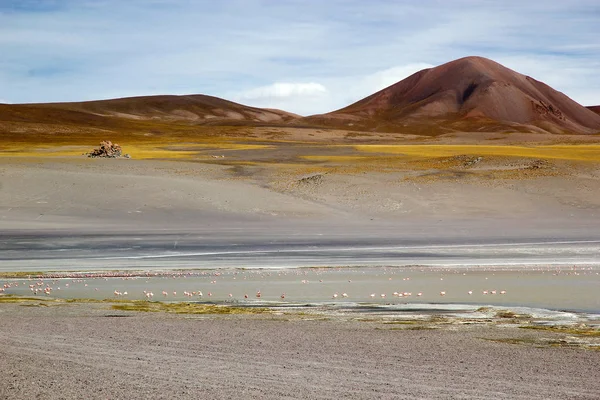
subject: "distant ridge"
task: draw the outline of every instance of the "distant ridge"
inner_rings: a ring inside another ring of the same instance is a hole
[[[587,108],[594,112],[598,114],[600,114],[600,105],[595,105],[597,106],[588,106]]]
[[[507,68],[491,60],[481,57],[466,57],[432,68],[422,70],[397,83],[342,109],[329,113],[307,117],[305,121],[324,125],[345,126],[377,131],[395,131],[416,129],[439,132],[457,130],[496,130],[500,129],[543,130],[555,133],[595,133],[600,131],[600,116],[545,84]]]

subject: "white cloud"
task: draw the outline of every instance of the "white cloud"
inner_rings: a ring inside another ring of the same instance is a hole
[[[245,91],[235,97],[240,99],[249,100],[276,99],[294,97],[308,97],[321,96],[327,92],[327,89],[321,84],[312,82],[308,83],[293,83],[282,82],[256,88]]]
[[[223,97],[240,103],[258,107],[281,109],[303,115],[315,114],[315,110],[326,109],[330,103],[332,94],[328,90],[323,84],[312,82],[307,83],[293,82],[278,82],[272,84],[250,89],[240,92],[233,92],[224,94]]]
[[[396,83],[421,70],[433,67],[433,65],[425,63],[413,63],[401,66],[397,66],[373,73],[364,78],[363,85],[369,94],[376,92]]]

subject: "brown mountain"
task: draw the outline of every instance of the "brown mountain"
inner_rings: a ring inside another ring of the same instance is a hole
[[[600,114],[600,105],[595,105],[597,106],[589,106],[585,107],[592,111],[596,113],[596,114]]]
[[[143,126],[143,122],[188,124],[199,125],[258,125],[283,124],[299,116],[278,110],[250,107],[215,97],[203,95],[190,95],[180,96],[160,95],[84,102],[29,104],[0,104],[0,123],[25,123],[63,125],[71,126],[73,125],[108,128],[115,127],[130,127]]]
[[[422,70],[395,84],[344,108],[330,113],[308,117],[304,121],[325,125],[346,126],[377,131],[408,131],[413,130],[417,133],[437,133],[455,130],[542,130],[559,133],[567,132],[592,133],[600,132],[600,116],[545,84],[507,68],[491,60],[480,57],[465,57],[434,68]]]

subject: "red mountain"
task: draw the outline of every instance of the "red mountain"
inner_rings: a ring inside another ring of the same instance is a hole
[[[437,133],[454,130],[528,130],[537,131],[541,129],[552,132],[596,133],[600,131],[600,116],[545,84],[530,77],[521,74],[483,57],[465,57],[434,68],[422,70],[395,84],[344,108],[330,113],[308,117],[305,121],[326,125],[346,126],[377,131],[396,131],[418,129],[421,133],[429,131]]]

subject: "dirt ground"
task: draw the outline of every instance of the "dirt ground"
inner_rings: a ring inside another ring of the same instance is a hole
[[[491,324],[459,325],[438,329],[408,325],[392,325],[371,321],[312,318],[300,314],[219,316],[124,312],[110,309],[107,305],[75,304],[45,307],[27,307],[17,304],[2,304],[0,331],[0,398],[13,399],[38,398],[56,399],[77,398],[101,399],[140,398],[199,398],[226,399],[241,396],[253,399],[412,398],[595,399],[600,396],[600,352],[541,344],[545,338],[560,340],[558,335],[543,331],[520,329],[516,326]]]
[[[473,140],[459,133],[439,139],[400,135],[396,138],[352,132],[255,128],[247,136],[209,142],[188,139],[119,143],[132,159],[88,159],[80,154],[97,144],[66,139],[47,146],[26,141],[2,143],[0,158],[0,234],[9,235],[55,231],[78,237],[90,232],[186,232],[201,226],[207,231],[236,226],[238,236],[250,225],[277,241],[277,227],[286,227],[286,232],[300,231],[310,224],[319,228],[315,232],[343,234],[350,238],[385,238],[390,232],[405,237],[458,237],[473,241],[486,237],[597,240],[600,217],[600,153],[597,136],[582,137],[494,133],[479,139],[492,147],[473,148]],[[238,397],[265,399],[298,398],[417,398],[600,399],[600,351],[537,344],[553,334],[497,325],[457,325],[441,329],[395,329],[382,323],[288,316],[192,316],[155,313],[123,313],[95,304],[42,307],[4,304],[0,305],[0,398],[195,398],[202,396],[213,399]],[[427,146],[411,154],[399,147],[363,148],[358,145],[405,145],[413,143]],[[559,144],[570,147],[544,147]]]

